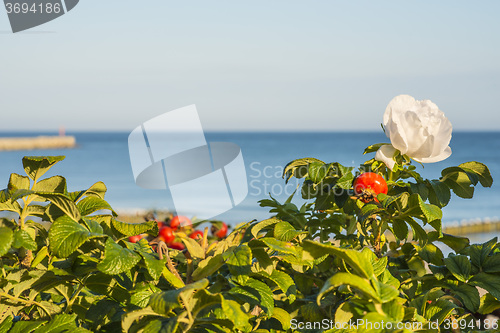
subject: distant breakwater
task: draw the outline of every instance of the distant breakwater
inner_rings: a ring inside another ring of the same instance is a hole
[[[0,151],[28,150],[43,149],[53,149],[68,148],[72,148],[76,146],[76,141],[75,137],[71,136],[39,136],[37,137],[8,137],[0,138]]]
[[[444,233],[460,236],[466,236],[470,234],[487,233],[496,233],[500,232],[500,220],[497,216],[492,218],[490,218],[467,220],[457,221],[444,224],[442,228]]]

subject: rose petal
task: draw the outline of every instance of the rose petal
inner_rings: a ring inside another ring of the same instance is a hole
[[[391,170],[391,172],[394,167],[395,163],[394,157],[396,154],[397,150],[391,145],[384,145],[379,148],[380,149],[376,152],[375,159],[382,162]]]
[[[442,153],[437,156],[430,157],[426,158],[419,158],[421,159],[414,158],[417,162],[426,163],[432,163],[441,161],[449,157],[450,156],[452,152],[450,147],[447,147]]]

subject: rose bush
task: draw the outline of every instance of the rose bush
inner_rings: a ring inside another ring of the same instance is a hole
[[[203,234],[193,238],[183,231],[176,231],[175,249],[158,240],[159,226],[157,221],[133,224],[121,222],[104,198],[107,189],[101,181],[82,191],[68,191],[65,178],[58,176],[42,179],[42,175],[64,157],[25,157],[22,162],[27,176],[12,174],[5,190],[0,191],[0,210],[11,214],[0,219],[0,333],[126,332],[139,333],[171,332],[175,333],[238,332],[276,333],[287,332],[372,332],[376,333],[445,332],[476,332],[498,330],[498,324],[485,317],[500,308],[500,245],[495,238],[483,244],[471,244],[467,238],[448,235],[441,230],[442,208],[448,204],[453,193],[462,198],[472,198],[476,184],[489,188],[493,182],[488,167],[478,162],[468,162],[444,169],[436,179],[423,179],[406,154],[396,154],[392,169],[376,159],[369,159],[356,170],[336,162],[328,163],[312,158],[294,160],[285,167],[283,176],[287,182],[292,176],[303,180],[300,194],[305,201],[300,207],[292,202],[295,194],[282,203],[272,198],[261,200],[259,205],[270,208],[272,216],[267,220],[241,223],[224,239],[218,231],[228,232],[223,221],[212,221],[215,237],[209,237],[209,227],[205,228]],[[375,173],[384,187],[367,200],[365,191],[355,192],[353,182],[362,171]],[[156,240],[149,242],[144,237],[133,244],[128,237],[147,233]],[[375,153],[383,144],[367,147],[364,153]],[[450,250],[446,257],[438,244],[446,244]],[[486,293],[480,295],[478,286]]]
[[[452,126],[450,122],[434,103],[429,100],[418,101],[408,95],[400,95],[391,100],[387,107],[383,117],[385,132],[391,141],[391,145],[384,145],[380,147],[376,154],[375,159],[383,162],[392,170],[395,164],[394,158],[398,150],[402,154],[422,163],[429,163],[442,161],[451,155],[451,149],[449,145],[451,138],[452,130]]]

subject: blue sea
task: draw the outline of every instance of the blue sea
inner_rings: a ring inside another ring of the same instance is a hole
[[[283,202],[295,188],[298,183],[293,181],[286,187],[281,175],[283,168],[289,161],[304,157],[314,157],[327,162],[338,162],[347,166],[357,166],[374,155],[362,155],[364,148],[371,144],[389,141],[383,133],[351,132],[307,133],[300,132],[288,133],[250,132],[246,133],[208,132],[205,139],[210,142],[233,142],[241,147],[248,177],[249,193],[244,201],[231,210],[217,217],[233,225],[240,222],[268,218],[268,209],[259,207],[258,201],[272,196]],[[173,210],[173,202],[168,190],[151,190],[140,188],[135,184],[130,163],[128,148],[128,132],[75,132],[67,134],[76,137],[78,146],[73,149],[0,152],[0,185],[6,187],[10,173],[24,173],[21,160],[24,155],[65,155],[66,159],[54,167],[46,176],[60,174],[67,178],[69,191],[84,189],[98,181],[102,181],[108,186],[107,201],[118,211],[129,213],[146,210]],[[432,164],[426,164],[424,169],[418,164],[418,169],[426,178],[439,178],[441,169],[469,161],[480,161],[489,167],[495,182],[492,188],[477,188],[473,199],[467,200],[453,196],[449,205],[445,207],[443,220],[444,224],[456,221],[491,218],[499,218],[500,211],[500,132],[454,132],[451,143],[452,153],[451,157],[444,161]],[[0,136],[27,136],[46,135],[51,133],[31,133],[4,133]],[[298,205],[303,201],[297,199]]]

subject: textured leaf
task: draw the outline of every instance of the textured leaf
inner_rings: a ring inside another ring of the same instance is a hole
[[[258,239],[258,235],[261,230],[271,225],[281,222],[281,220],[275,218],[271,218],[262,221],[256,224],[251,228],[251,232],[254,237]]]
[[[37,245],[34,239],[33,240],[26,230],[18,230],[14,232],[14,239],[12,245],[12,247],[16,248],[20,248],[23,247],[29,250],[35,251],[37,249]]]
[[[85,216],[100,210],[107,210],[111,211],[114,216],[117,216],[116,212],[111,207],[108,202],[107,202],[103,199],[96,197],[89,196],[81,200],[77,203],[77,207],[80,212],[81,216]]]
[[[224,253],[224,258],[231,274],[235,276],[243,275],[247,275],[251,273],[252,257],[252,252],[250,248],[247,244],[242,244],[233,250],[234,251]]]
[[[14,192],[18,190],[29,190],[30,188],[30,180],[28,177],[19,175],[20,174],[12,173],[9,180],[8,185],[8,189],[10,192]]]
[[[49,200],[62,211],[70,217],[77,222],[80,220],[81,216],[78,209],[74,203],[70,198],[63,194],[46,192],[35,192],[35,194]]]
[[[197,241],[191,238],[187,237],[181,237],[182,242],[184,243],[190,255],[195,259],[204,259],[205,257],[205,253],[203,249]]]
[[[500,301],[496,299],[495,298],[494,296],[488,293],[487,293],[481,297],[480,301],[480,305],[478,311],[480,313],[485,315],[490,314],[494,311],[498,309],[500,309]]]
[[[454,293],[459,296],[462,302],[468,310],[475,314],[478,310],[480,305],[480,297],[478,289],[467,284],[463,284],[453,289]]]
[[[302,158],[293,161],[287,164],[284,169],[283,173],[283,177],[287,183],[292,176],[293,175],[297,178],[302,178],[306,176],[307,174],[307,167],[309,163],[314,163],[312,162],[321,163],[325,164],[324,163],[324,162],[315,158]]]
[[[493,295],[496,299],[500,300],[500,276],[482,272],[480,272],[474,276],[469,280],[469,284],[474,286],[478,286],[486,290]]]
[[[289,313],[283,309],[279,308],[274,308],[274,311],[271,317],[276,319],[281,323],[283,330],[287,330],[291,328],[290,327],[291,317]]]
[[[259,272],[260,275],[267,278],[275,283],[283,292],[287,296],[291,303],[295,301],[296,296],[296,292],[297,292],[294,280],[287,274],[281,271],[277,270],[273,270],[271,274],[264,272]]]
[[[380,302],[379,296],[368,280],[353,274],[340,272],[341,273],[337,273],[327,280],[323,286],[317,297],[317,302],[319,306],[323,295],[331,290],[336,288],[342,285],[348,285],[358,290],[363,294],[372,299]]]
[[[471,264],[469,260],[466,256],[460,255],[450,255],[449,257],[444,259],[444,262],[449,271],[460,281],[465,282],[470,278],[471,270]]]
[[[158,225],[156,221],[150,221],[142,223],[127,223],[112,219],[112,225],[117,231],[126,236],[132,236],[139,235],[143,233],[148,233],[154,236],[158,235]]]
[[[108,238],[106,242],[105,249],[105,256],[103,260],[96,266],[102,272],[109,275],[116,275],[127,271],[134,267],[140,260],[141,256],[133,251],[123,247],[113,241],[112,239]]]
[[[479,180],[479,181],[483,187],[491,187],[493,183],[493,178],[492,180],[491,174],[487,166],[479,162],[473,161],[469,162],[468,162],[460,164],[459,167],[469,172],[473,172],[474,173],[478,176]]]
[[[373,267],[369,261],[363,260],[365,259],[361,253],[355,250],[345,249],[340,248],[327,244],[323,244],[309,240],[305,240],[303,244],[304,251],[308,251],[313,258],[318,258],[328,253],[329,254],[340,257],[342,259],[350,266],[361,276],[365,278],[372,278],[374,275]]]
[[[252,278],[248,278],[243,285],[234,287],[230,291],[231,294],[236,296],[253,305],[256,305],[264,308],[268,316],[272,315],[274,308],[274,303],[273,294],[271,290],[268,285],[258,280]]]
[[[63,194],[66,192],[66,181],[64,177],[60,176],[54,176],[49,178],[40,181],[35,184],[33,188],[34,191],[47,192],[51,192]]]
[[[222,312],[224,315],[224,317],[230,320],[234,323],[234,328],[238,330],[238,329],[248,333],[252,326],[248,323],[249,317],[241,308],[241,305],[235,301],[231,300],[227,300],[223,298],[222,303]]]
[[[78,327],[76,327],[76,320],[77,314],[68,315],[70,314],[59,314],[46,324],[44,326],[40,327],[33,332],[36,333],[50,333],[71,332]]]
[[[14,238],[14,234],[10,228],[6,227],[0,227],[0,257],[6,254],[11,247]]]
[[[274,228],[274,236],[275,238],[283,241],[288,242],[295,238],[297,236],[303,233],[303,231],[296,230],[290,223],[283,221],[281,221],[276,224]]]
[[[65,156],[25,156],[22,160],[23,166],[25,171],[30,178],[34,180],[37,180],[54,165],[59,162],[65,159]]]
[[[308,164],[308,178],[315,183],[319,183],[323,180],[326,175],[328,170],[328,166],[324,163],[318,162],[313,162]]]
[[[200,262],[197,267],[194,271],[191,278],[195,281],[202,279],[211,275],[217,271],[224,263],[223,254],[216,254],[218,255],[208,257]]]
[[[163,291],[165,292],[155,293],[151,298],[149,304],[153,310],[160,314],[167,314],[170,310],[182,307],[182,303],[188,305],[195,291],[201,289],[205,289],[209,283],[207,279],[202,279],[202,280],[189,284],[181,288],[173,290]],[[184,301],[181,299],[184,298]]]
[[[52,225],[49,231],[49,242],[51,251],[57,256],[61,258],[67,257],[79,248],[86,241],[92,238],[102,236],[102,235],[92,233],[87,229],[67,216],[60,216]]]
[[[138,252],[143,258],[145,262],[146,267],[149,273],[154,280],[158,280],[162,274],[167,259],[165,258],[161,260],[155,256],[151,254],[147,253],[143,251]]]
[[[41,326],[43,324],[47,322],[45,321],[35,321],[32,320],[28,321],[17,321],[9,332],[10,333],[25,333],[30,332]]]

